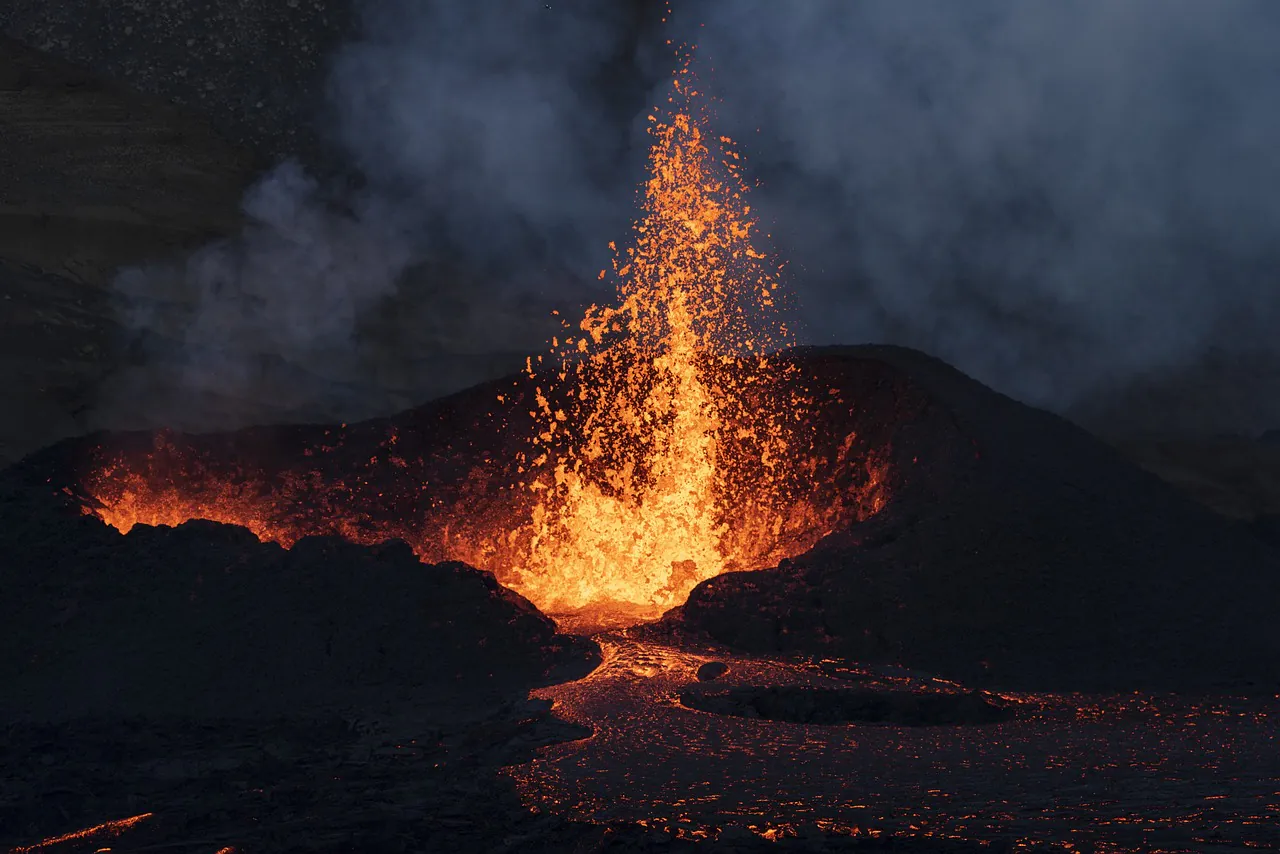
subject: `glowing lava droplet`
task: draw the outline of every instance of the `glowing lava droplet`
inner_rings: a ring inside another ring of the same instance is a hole
[[[644,189],[643,216],[634,226],[635,245],[615,254],[614,268],[620,300],[616,307],[591,307],[580,324],[582,336],[559,345],[561,383],[570,382],[573,412],[556,411],[540,388],[538,416],[544,423],[534,455],[544,470],[531,486],[539,492],[530,550],[513,586],[550,612],[588,608],[656,613],[681,603],[697,583],[732,568],[745,568],[741,532],[731,537],[726,503],[733,499],[736,528],[741,526],[746,495],[729,493],[749,468],[755,492],[769,491],[770,470],[785,448],[778,408],[746,412],[748,390],[768,386],[769,352],[787,337],[786,326],[771,317],[778,286],[766,255],[751,246],[752,221],[736,152],[727,138],[707,139],[708,116],[687,60],[674,77],[666,120],[650,115],[650,176]],[[732,456],[724,439],[731,424],[736,433]]]

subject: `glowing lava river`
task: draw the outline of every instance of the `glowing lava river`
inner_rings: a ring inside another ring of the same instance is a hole
[[[594,730],[592,737],[545,748],[538,760],[509,769],[527,803],[589,821],[627,820],[693,838],[715,837],[723,827],[739,827],[769,838],[834,834],[858,837],[974,839],[1013,844],[1014,850],[1191,852],[1280,848],[1280,767],[1275,760],[1280,701],[1239,699],[1192,700],[1141,694],[1110,696],[1000,693],[979,699],[952,683],[894,668],[746,656],[640,627],[596,636],[606,653],[604,665],[585,679],[536,692],[553,702],[556,715]],[[844,705],[867,714],[861,723],[823,715],[824,701],[850,691],[871,698]],[[731,715],[698,698],[736,693],[749,698]],[[953,698],[929,719],[901,697]],[[697,670],[709,662],[725,663],[729,670],[712,682],[698,681]],[[810,692],[789,703],[775,701],[783,687]]]

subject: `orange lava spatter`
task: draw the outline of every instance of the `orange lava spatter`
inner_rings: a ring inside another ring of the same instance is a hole
[[[534,546],[517,575],[517,589],[555,611],[605,605],[656,613],[681,603],[697,583],[729,569],[760,565],[763,540],[776,541],[782,530],[770,530],[785,491],[777,464],[786,457],[788,408],[780,400],[748,413],[747,401],[768,396],[777,381],[768,354],[787,342],[787,329],[775,314],[779,285],[768,257],[752,245],[753,221],[737,154],[728,138],[712,139],[692,68],[686,61],[673,79],[665,116],[650,115],[650,177],[644,189],[643,216],[636,224],[634,245],[614,254],[619,303],[588,310],[576,334],[556,343],[562,361],[589,363],[572,377],[579,384],[571,411],[553,411],[539,388],[539,462],[551,462],[551,474],[532,481],[541,498],[534,511]],[[751,479],[750,493],[734,488]]]
[[[549,614],[593,614],[611,624],[649,618],[683,602],[696,584],[723,572],[766,567],[802,553],[840,524],[876,513],[885,502],[885,467],[854,433],[824,437],[811,421],[823,406],[846,405],[834,389],[808,390],[793,361],[782,356],[791,339],[780,312],[779,266],[752,243],[756,228],[740,167],[743,159],[728,139],[710,135],[711,116],[687,58],[673,77],[666,106],[650,117],[649,171],[632,245],[614,251],[615,304],[590,307],[578,325],[552,341],[551,355],[527,360],[527,373],[510,396],[498,394],[492,433],[529,435],[515,450],[465,451],[439,448],[392,431],[358,468],[335,478],[307,465],[338,449],[325,440],[300,452],[309,459],[285,468],[236,466],[234,451],[198,451],[161,433],[145,455],[105,454],[83,481],[85,511],[126,533],[137,523],[175,525],[195,517],[245,526],[260,538],[290,546],[306,535],[335,533],[362,544],[403,538],[424,561],[459,560],[487,570]],[[389,471],[409,486],[394,494],[372,485]],[[446,479],[437,463],[459,466]]]

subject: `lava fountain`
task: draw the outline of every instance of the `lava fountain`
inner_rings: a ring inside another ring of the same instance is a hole
[[[554,379],[574,382],[569,411],[553,409],[538,387],[540,464],[554,460],[551,476],[532,480],[540,496],[533,515],[534,542],[516,586],[532,598],[557,610],[603,605],[657,612],[680,603],[696,583],[729,569],[760,565],[769,550],[762,526],[787,494],[778,464],[786,456],[789,407],[775,397],[778,377],[767,354],[786,341],[787,329],[775,316],[779,285],[766,255],[752,247],[753,222],[738,164],[741,158],[728,138],[709,139],[708,116],[687,62],[673,80],[664,121],[650,114],[650,177],[644,189],[643,216],[635,225],[635,244],[620,253],[614,244],[618,304],[588,309],[575,336],[553,342],[564,368]],[[731,444],[725,435],[731,424],[736,431]]]
[[[360,543],[404,538],[424,560],[458,559],[488,570],[548,613],[585,612],[643,620],[681,603],[697,583],[727,571],[766,567],[806,550],[836,526],[877,512],[884,503],[884,464],[848,429],[819,438],[811,423],[815,407],[844,403],[837,389],[815,388],[785,356],[791,336],[780,314],[779,267],[751,242],[755,226],[741,169],[742,157],[729,139],[709,134],[712,117],[687,59],[673,77],[666,105],[650,116],[649,172],[631,246],[614,250],[615,305],[589,307],[581,321],[552,340],[550,353],[528,359],[525,375],[498,384],[481,405],[474,390],[456,396],[479,421],[449,438],[429,438],[439,423],[391,418],[376,444],[357,439],[361,426],[335,428],[292,447],[293,462],[283,461],[279,446],[254,464],[240,440],[156,435],[146,451],[104,452],[83,484],[85,510],[125,533],[137,523],[173,525],[194,517],[244,525],[260,537],[288,546],[305,535],[336,533]],[[339,473],[332,462],[339,458],[359,461]]]

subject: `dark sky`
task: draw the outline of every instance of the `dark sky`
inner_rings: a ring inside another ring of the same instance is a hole
[[[315,209],[323,194],[293,169],[268,178],[250,199],[264,224],[233,268],[260,297],[264,329],[292,328],[303,342],[323,316],[325,337],[395,286],[397,270],[428,254],[449,251],[484,269],[495,295],[528,288],[554,293],[557,279],[591,281],[608,260],[607,241],[625,238],[643,168],[644,118],[673,65],[666,37],[697,42],[703,78],[718,98],[721,130],[738,140],[760,185],[753,199],[790,270],[808,341],[886,341],[922,347],[1016,398],[1063,411],[1151,374],[1177,372],[1215,354],[1277,353],[1280,285],[1280,3],[1275,0],[801,0],[677,0],[672,21],[661,24],[661,3],[575,1],[490,3],[366,0],[363,33],[336,57],[330,87],[332,133],[370,184],[338,220]],[[364,262],[315,269],[316,247],[332,246],[336,234],[382,262],[372,276]],[[327,300],[316,311],[317,275]]]
[[[819,340],[891,339],[933,351],[1016,397],[1061,406],[1102,386],[1147,370],[1195,360],[1208,348],[1275,348],[1280,297],[1280,4],[1264,0],[1129,0],[872,2],[740,0],[700,4],[700,49],[711,64],[727,130],[754,150],[763,211],[775,219],[779,243],[800,268],[795,280],[809,307],[810,333]]]

